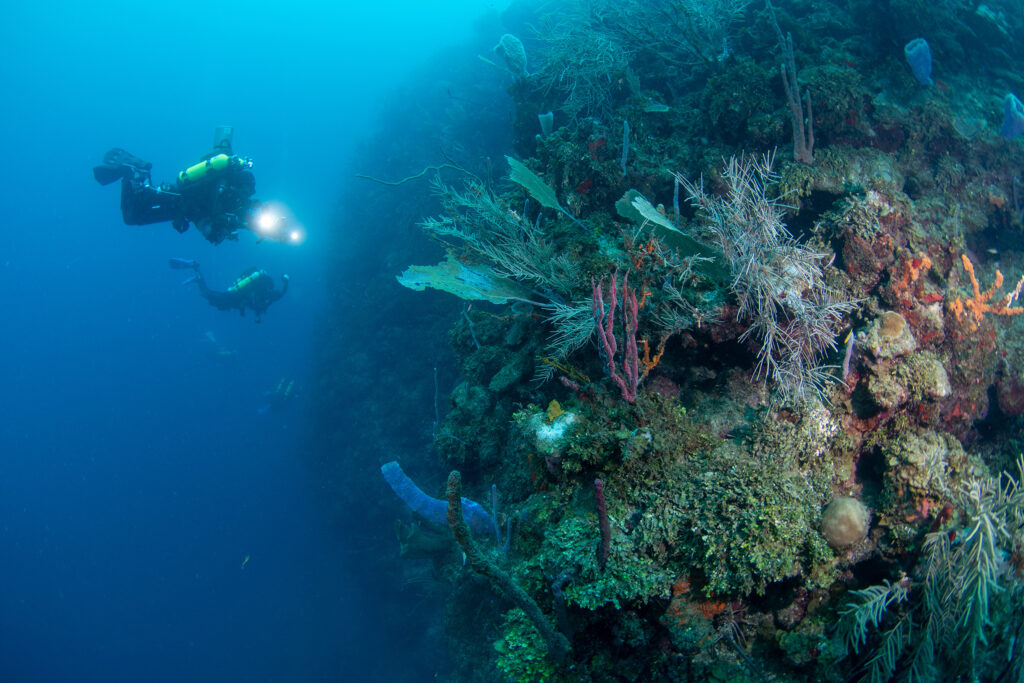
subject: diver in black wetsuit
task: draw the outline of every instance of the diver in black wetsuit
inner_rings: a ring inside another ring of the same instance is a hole
[[[170,266],[177,269],[192,268],[196,274],[187,280],[186,284],[195,281],[198,285],[200,294],[213,306],[219,310],[228,310],[237,309],[243,316],[247,308],[255,313],[255,322],[260,323],[262,315],[271,305],[285,295],[290,283],[290,278],[287,274],[283,275],[283,287],[279,290],[275,289],[273,279],[264,269],[247,269],[227,290],[213,290],[208,287],[201,273],[197,262],[183,259],[170,259]]]
[[[211,243],[218,244],[226,239],[237,239],[238,230],[255,229],[260,202],[251,198],[255,191],[255,181],[250,160],[231,154],[231,127],[219,127],[216,132],[213,150],[198,163],[179,173],[175,183],[152,184],[150,174],[151,164],[119,148],[110,149],[104,156],[103,163],[93,168],[94,178],[104,186],[121,179],[121,208],[124,221],[127,225],[143,225],[169,221],[178,232],[186,232],[191,222]],[[285,242],[289,234],[279,217],[272,217],[277,224],[260,231],[261,237],[273,237]]]
[[[267,398],[267,402],[257,410],[258,414],[265,415],[271,412],[282,412],[293,403],[295,396],[295,381],[291,379],[281,378],[276,385],[274,389],[263,393]]]

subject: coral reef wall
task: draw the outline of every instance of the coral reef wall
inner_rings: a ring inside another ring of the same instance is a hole
[[[395,111],[367,150],[365,173],[394,182],[434,165],[432,181],[355,184],[343,203],[330,310],[323,326],[320,453],[331,490],[375,525],[398,518],[396,550],[372,558],[396,589],[427,601],[448,654],[444,676],[461,681],[891,680],[1019,680],[1024,673],[1024,513],[1022,419],[1024,415],[1024,249],[1024,114],[1020,3],[630,0],[513,4],[478,53],[453,54],[454,75],[398,96],[422,109]],[[474,500],[488,511],[493,528],[469,530],[449,513],[450,528],[410,512],[384,488],[377,468],[394,458],[429,498]]]

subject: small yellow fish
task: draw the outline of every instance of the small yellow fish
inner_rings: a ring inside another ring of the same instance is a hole
[[[241,569],[244,569],[246,565],[249,561],[250,559],[250,555],[246,554],[248,555],[245,555],[241,564]]]

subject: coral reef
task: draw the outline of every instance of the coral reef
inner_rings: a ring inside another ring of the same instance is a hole
[[[472,573],[457,565],[457,553],[431,555],[447,585],[452,680],[691,680],[884,681],[905,670],[916,680],[938,680],[939,670],[976,681],[1016,680],[1023,674],[1024,618],[1012,607],[1023,591],[1024,509],[1017,466],[1024,404],[1022,282],[1003,291],[1004,273],[1024,273],[1022,209],[1024,146],[999,134],[1005,94],[1024,82],[1007,67],[1024,59],[1024,48],[1005,36],[1024,27],[1020,13],[964,4],[769,2],[578,2],[551,14],[521,4],[530,20],[501,39],[513,124],[514,156],[489,178],[467,173],[434,181],[436,213],[420,226],[444,251],[440,265],[411,269],[399,282],[457,296],[463,308],[448,310],[448,342],[457,359],[444,414],[434,413],[433,455],[416,457],[436,470],[458,468],[464,478],[449,479],[448,516]],[[458,509],[462,485],[478,500],[492,484],[501,490],[510,545],[470,538]],[[539,135],[537,114],[553,110],[552,131]],[[529,23],[541,32],[535,41],[520,29]]]

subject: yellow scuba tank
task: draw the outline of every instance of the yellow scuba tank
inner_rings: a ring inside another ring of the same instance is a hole
[[[208,159],[191,166],[178,174],[178,182],[183,184],[196,182],[206,179],[212,172],[222,172],[228,169],[232,163],[238,164],[240,166],[244,163],[238,158],[221,153],[213,156]]]

